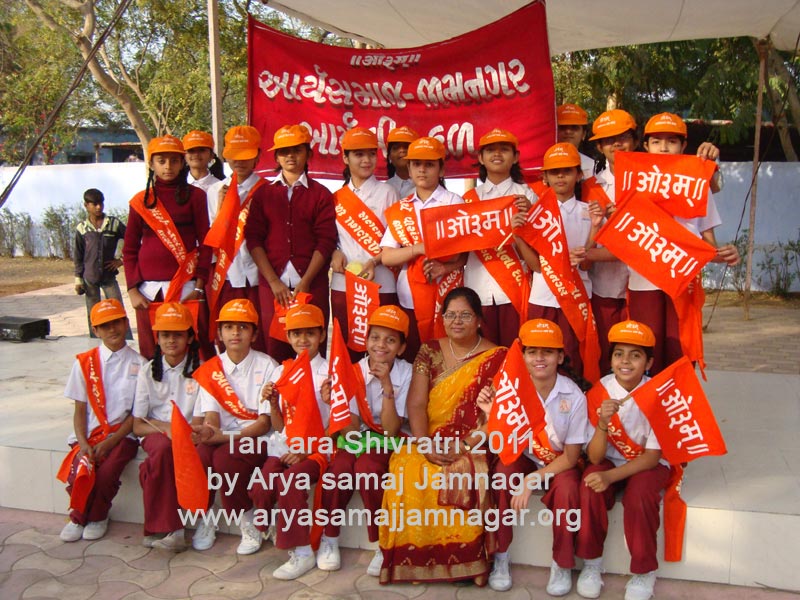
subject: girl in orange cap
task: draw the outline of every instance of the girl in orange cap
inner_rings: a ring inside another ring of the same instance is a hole
[[[480,297],[483,308],[483,320],[482,329],[487,338],[500,345],[508,347],[513,343],[521,322],[527,318],[528,302],[527,291],[530,285],[530,272],[518,254],[514,243],[512,239],[500,250],[492,249],[468,254],[464,275],[464,285],[476,291]],[[519,163],[518,139],[513,133],[500,129],[494,129],[480,137],[478,158],[480,185],[464,194],[464,203],[514,196],[516,209],[524,215],[537,198],[532,189],[525,183]]]
[[[589,418],[594,428],[586,450],[590,464],[584,471],[580,494],[582,525],[577,537],[577,555],[584,559],[584,567],[578,579],[577,590],[585,598],[598,598],[602,588],[602,554],[608,527],[607,513],[614,505],[616,492],[623,489],[625,539],[631,555],[630,568],[633,576],[626,587],[625,600],[647,600],[652,597],[658,563],[656,557],[661,493],[668,483],[670,472],[666,462],[661,459],[660,445],[646,417],[630,397],[631,393],[650,379],[645,373],[653,364],[653,347],[657,340],[648,326],[630,319],[614,325],[609,332],[611,374],[605,376],[588,392]]]
[[[341,139],[344,167],[344,186],[334,194],[338,240],[338,244],[331,261],[331,309],[333,317],[343,324],[348,323],[345,271],[349,270],[360,277],[380,284],[380,305],[397,304],[395,275],[381,263],[381,240],[386,229],[385,211],[400,198],[393,187],[377,180],[374,175],[377,164],[378,138],[372,131],[360,126],[346,131]],[[350,350],[351,359],[356,362],[363,354]],[[346,342],[350,333],[345,325],[341,331]]]
[[[205,193],[198,187],[188,185],[183,171],[185,150],[180,139],[167,135],[151,139],[147,151],[149,169],[146,189],[131,198],[129,216],[123,245],[123,260],[130,301],[136,312],[139,349],[144,357],[153,357],[155,343],[148,309],[150,302],[173,301],[202,301],[205,295],[204,284],[208,280],[211,254],[210,249],[202,244],[209,227]],[[199,322],[202,358],[209,358],[215,354],[210,343],[201,343],[209,322],[204,302],[199,308]]]
[[[524,361],[545,410],[545,437],[537,436],[538,445],[524,451],[518,459],[507,465],[498,460],[493,472],[504,475],[507,483],[514,474],[523,474],[524,478],[515,489],[506,484],[503,489],[495,490],[495,498],[500,515],[505,515],[510,510],[526,509],[533,490],[546,488],[547,492],[541,499],[547,508],[555,514],[559,511],[576,511],[562,514],[577,514],[580,476],[577,466],[583,444],[587,441],[586,398],[568,369],[569,376],[559,373],[559,369],[564,369],[564,342],[562,331],[555,322],[544,319],[533,319],[523,324],[519,331]],[[553,525],[553,559],[547,593],[556,597],[568,594],[572,586],[571,571],[575,564],[574,553],[575,528],[565,518]],[[489,580],[490,588],[499,591],[509,590],[512,585],[508,551],[514,531],[511,525],[501,524],[497,532],[498,546]],[[496,391],[488,386],[478,395],[478,406],[489,416]]]
[[[139,470],[139,477],[142,488],[144,507],[144,546],[180,552],[187,547],[183,525],[180,520],[171,443],[172,407],[171,401],[174,400],[184,417],[198,427],[203,423],[202,415],[194,409],[199,387],[191,375],[199,365],[199,346],[195,336],[192,316],[188,309],[180,303],[165,303],[157,308],[153,329],[157,334],[157,344],[154,358],[139,372],[133,409],[133,433],[140,437],[140,444],[147,454]]]
[[[410,144],[420,137],[418,133],[409,127],[402,126],[392,129],[389,133],[387,139],[387,182],[397,191],[399,198],[404,198],[413,193],[415,186],[410,177],[406,155]]]
[[[214,152],[214,141],[212,135],[204,131],[192,130],[181,139],[186,153],[185,157],[188,170],[188,180],[190,184],[200,188],[207,192],[209,187],[225,178],[223,167],[221,162]]]
[[[570,143],[576,147],[579,151],[581,159],[581,168],[584,179],[588,179],[592,177],[594,173],[594,159],[581,152],[581,147],[586,137],[588,122],[588,116],[585,110],[576,104],[567,103],[558,106],[556,110],[557,122],[557,141]]]
[[[287,308],[301,292],[311,294],[310,302],[322,310],[327,328],[329,309],[329,282],[328,273],[331,257],[337,242],[333,196],[327,188],[307,175],[309,160],[312,156],[310,131],[303,125],[291,125],[280,128],[274,135],[274,144],[269,150],[274,152],[280,171],[270,184],[256,190],[245,230],[247,247],[259,270],[259,298],[266,334],[275,312],[275,301]],[[294,354],[290,345],[278,339],[267,337],[267,352],[279,362],[291,358]]]

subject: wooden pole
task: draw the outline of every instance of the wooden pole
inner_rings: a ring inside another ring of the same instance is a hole
[[[769,45],[767,39],[762,39],[755,44],[759,57],[759,73],[757,103],[755,119],[754,148],[750,205],[746,268],[743,308],[745,321],[750,319],[750,304],[752,267],[754,247],[757,195],[757,186],[760,156],[760,137],[762,122],[762,109],[765,84],[766,63]]]
[[[223,134],[223,120],[222,115],[221,92],[220,50],[219,35],[219,13],[218,0],[207,0],[208,20],[209,49],[212,127],[212,133],[215,143],[215,151],[218,156],[222,156]]]

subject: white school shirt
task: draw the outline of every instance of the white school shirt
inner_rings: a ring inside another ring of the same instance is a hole
[[[114,353],[102,343],[100,347],[100,369],[106,404],[106,414],[109,424],[113,425],[123,422],[131,412],[134,402],[138,373],[146,361],[142,356],[127,344]],[[73,363],[64,392],[64,396],[74,401],[86,403],[87,417],[87,438],[100,423],[88,402],[86,383],[78,360]],[[74,432],[67,438],[68,445],[78,442]]]
[[[661,450],[660,445],[646,417],[632,398],[621,405],[617,414],[628,437],[634,442],[646,449]],[[602,377],[600,382],[606,389],[610,398],[620,400],[631,394],[618,383],[613,373]],[[606,456],[617,468],[629,461],[609,442],[607,445]],[[645,376],[635,389],[639,388],[651,378]],[[589,440],[594,434],[594,427],[589,422],[590,433]],[[663,458],[659,462],[665,465],[669,464]]]
[[[592,158],[580,152],[579,153],[581,163],[580,167],[583,175],[583,179],[586,180],[590,178],[594,175],[595,160]]]
[[[209,188],[217,183],[222,181],[209,172],[206,176],[200,179],[195,179],[193,175],[189,172],[187,176],[188,183],[205,191],[208,192]]]
[[[701,233],[718,226],[722,223],[713,195],[709,192],[707,206],[707,211],[706,216],[689,219],[678,217],[674,217],[675,221],[682,225],[697,237],[701,237]],[[629,279],[628,286],[630,290],[639,291],[651,291],[660,289],[634,270],[629,267]]]
[[[595,262],[590,269],[589,273],[593,288],[593,295],[605,298],[625,299],[627,294],[628,278],[628,269],[626,264],[621,261],[617,260],[609,262]],[[596,175],[596,180],[606,193],[611,201],[615,203],[615,181],[613,173],[607,167]]]
[[[564,375],[558,374],[555,385],[543,403],[546,415],[545,431],[553,451],[562,452],[565,444],[584,444],[588,441],[586,397],[574,381]],[[531,450],[527,449],[522,452],[541,468],[545,466]],[[541,402],[541,397],[537,393],[538,398]]]
[[[565,202],[558,202],[564,231],[566,237],[568,248],[580,247],[585,245],[591,230],[591,221],[588,211],[588,205],[583,202],[579,202],[574,196]],[[544,275],[540,272],[534,271],[529,299],[529,303],[540,306],[559,307],[560,304],[548,285]],[[586,270],[578,269],[579,274],[583,282],[588,298],[592,298],[592,283]],[[570,250],[564,249],[565,253]]]
[[[411,179],[402,179],[396,174],[387,180],[387,183],[393,187],[397,192],[400,199],[406,198],[407,197],[415,192],[415,185]]]
[[[464,285],[477,292],[484,306],[507,304],[511,301],[486,268],[476,252],[469,252],[464,274]],[[492,183],[488,179],[476,188],[480,200],[489,200],[511,195],[525,195],[533,205],[539,199],[528,185],[515,183],[510,177],[496,185]]]
[[[257,286],[259,274],[258,269],[249,252],[246,243],[242,243],[238,252],[231,263],[227,273],[226,279],[233,288],[243,288],[247,286]],[[209,221],[212,225],[218,214],[221,206],[219,198],[219,191],[225,185],[230,185],[232,181],[231,177],[216,183],[208,189],[207,194]],[[261,178],[254,172],[246,179],[237,185],[241,205],[244,203],[249,193]],[[216,262],[216,256],[213,261]]]
[[[200,387],[197,381],[190,377],[184,377],[183,372],[188,358],[188,354],[176,367],[170,367],[165,358],[161,355],[162,367],[162,379],[159,383],[152,378],[152,361],[147,362],[140,370],[137,380],[135,396],[132,413],[134,417],[152,419],[171,423],[172,417],[172,401],[174,401],[185,418],[190,421],[193,416],[202,416],[201,412],[195,408]]]
[[[420,237],[422,237],[422,221],[420,215],[422,210],[435,207],[463,204],[463,197],[447,190],[440,185],[427,200],[422,201],[415,192],[411,200],[415,211],[417,222],[420,228]],[[414,309],[413,300],[407,274],[408,262],[402,265],[397,282],[397,294],[400,305],[405,308]],[[403,247],[394,237],[388,227],[381,241],[381,247],[398,248]]]
[[[399,200],[396,190],[391,186],[377,180],[373,174],[361,187],[356,189],[351,181],[346,185],[379,219],[382,224],[386,225],[385,211]],[[357,262],[365,265],[372,257],[351,235],[348,229],[342,226],[337,219],[336,224],[338,235],[338,247],[345,255],[348,262]],[[381,285],[380,293],[394,293],[396,289],[396,283],[394,275],[385,265],[376,265],[374,282]],[[346,291],[345,277],[344,273],[332,273],[331,284],[331,290]]]
[[[412,375],[412,364],[398,357],[396,358],[389,374],[394,394],[395,407],[398,415],[401,419],[407,419],[407,397]],[[364,356],[356,365],[360,369],[366,385],[366,401],[369,407],[375,425],[381,425],[381,414],[383,403],[383,391],[380,381],[369,372],[368,357]],[[357,403],[354,398],[350,404],[351,412],[360,416],[360,412]],[[362,422],[361,430],[365,431],[369,428]]]
[[[263,386],[270,378],[278,367],[276,361],[266,354],[251,349],[247,356],[238,364],[233,363],[226,351],[219,356],[222,363],[224,374],[244,407],[259,414],[268,414],[269,402],[261,402],[261,390]],[[246,420],[237,418],[222,407],[216,399],[206,390],[201,387],[197,400],[201,413],[212,412],[220,413],[220,430],[238,432],[256,421]]]
[[[293,184],[289,185],[284,178],[282,172],[269,181],[273,184],[280,185],[287,187],[288,199],[290,203],[295,188],[302,186],[308,189],[308,177],[304,172]],[[301,277],[290,259],[280,276],[280,280],[288,287],[293,289],[301,282]]]

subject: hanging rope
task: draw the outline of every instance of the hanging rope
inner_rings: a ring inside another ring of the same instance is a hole
[[[30,164],[37,149],[43,138],[53,126],[58,116],[69,98],[80,84],[91,62],[132,1],[133,0],[122,0],[112,16],[110,21],[93,46],[69,88],[55,106],[44,123],[42,130],[32,143],[19,167],[0,196],[0,208],[4,205],[26,168]]]

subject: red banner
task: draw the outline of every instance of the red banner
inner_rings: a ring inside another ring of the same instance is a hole
[[[429,208],[420,212],[425,250],[425,255],[428,259],[454,255],[459,253],[493,248],[510,243],[509,236],[511,232],[511,220],[515,212],[513,195],[500,198],[452,206]]]
[[[415,48],[366,50],[324,45],[288,36],[250,18],[248,25],[248,88],[249,122],[262,133],[262,151],[259,170],[275,168],[272,153],[265,151],[271,146],[274,132],[285,124],[302,122],[312,132],[314,155],[309,167],[312,175],[340,178],[342,165],[338,140],[346,130],[358,125],[376,131],[384,154],[387,134],[395,126],[408,125],[424,136],[436,136],[447,148],[446,174],[450,177],[474,176],[479,137],[498,125],[517,134],[524,171],[540,166],[545,150],[555,142],[555,99],[549,52],[545,5],[538,1],[480,29],[446,41]],[[379,159],[379,169],[386,162]]]
[[[329,361],[330,393],[330,415],[328,431],[329,435],[336,433],[351,423],[350,400],[357,394],[353,368],[341,332],[339,321],[334,318]]]
[[[689,155],[655,154],[639,152],[615,152],[615,188],[620,197],[632,192],[643,195],[673,216],[688,218],[702,217],[706,215],[710,180],[717,168],[715,161]]]
[[[716,254],[716,249],[678,223],[664,210],[643,196],[629,190],[619,199],[617,209],[596,236],[596,241],[604,246],[637,272],[674,299],[682,293],[699,272]]]
[[[661,446],[663,458],[671,464],[678,464],[688,462],[705,455],[722,455],[728,452],[710,406],[692,365],[688,358],[683,357],[674,363],[631,394],[634,400],[647,418]]]
[[[356,352],[364,352],[366,348],[366,339],[368,328],[368,320],[373,311],[380,306],[380,299],[379,294],[380,284],[361,278],[349,271],[345,271],[346,285],[346,304],[348,315],[348,338],[347,347]]]

